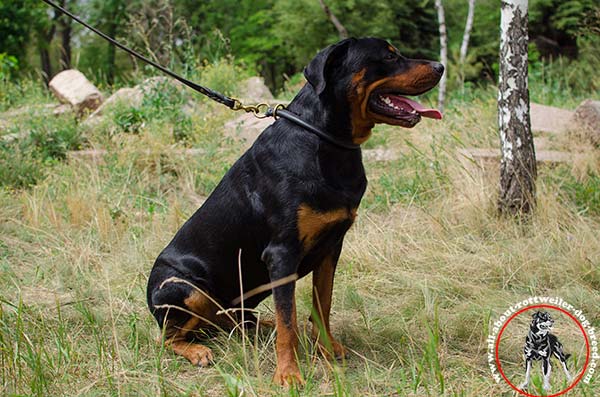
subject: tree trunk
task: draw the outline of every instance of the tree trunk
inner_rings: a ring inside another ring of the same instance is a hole
[[[50,28],[50,30],[38,33],[38,48],[40,56],[40,61],[43,78],[47,85],[53,76],[52,64],[51,60],[50,49],[51,43],[55,33],[56,27],[54,19]]]
[[[37,44],[40,57],[40,62],[42,74],[42,77],[47,86],[52,76],[52,68],[50,54],[48,48],[48,46],[41,42]]]
[[[107,46],[106,69],[106,76],[107,84],[111,85],[114,83],[116,64],[115,65],[116,55],[116,47],[109,42]],[[111,22],[108,29],[107,33],[110,37],[114,38],[117,31],[117,24],[112,22]]]
[[[124,18],[125,4],[122,0],[115,0],[106,3],[106,7],[107,35],[115,39],[119,32],[119,28],[122,27],[122,23]],[[114,80],[116,75],[116,47],[110,43],[107,43],[106,64],[106,76],[107,84],[110,85],[114,84]]]
[[[327,16],[333,24],[339,33],[340,39],[344,39],[348,38],[348,34],[347,30],[341,23],[337,18],[331,11],[327,5],[325,4],[323,0],[319,0],[321,6],[323,10]]]
[[[513,215],[526,214],[531,212],[535,206],[535,182],[537,174],[535,154],[530,124],[528,80],[528,0],[502,0],[501,7],[501,27],[499,93],[498,106],[499,126],[502,154],[500,174],[500,191],[498,203],[498,208],[501,213]]]
[[[472,28],[474,16],[475,0],[469,0],[469,5],[467,18],[464,31],[463,38],[460,49],[460,58],[459,60],[461,67],[464,63],[466,58],[470,36]]]
[[[61,41],[60,64],[61,70],[71,69],[71,46],[72,26],[70,18],[64,16],[61,22]]]
[[[437,11],[439,27],[440,43],[440,61],[447,70],[447,36],[445,19],[445,15],[443,5],[441,0],[435,0],[435,6]],[[438,107],[441,113],[444,109],[445,98],[446,94],[446,90],[447,72],[442,75],[442,76],[438,86]]]

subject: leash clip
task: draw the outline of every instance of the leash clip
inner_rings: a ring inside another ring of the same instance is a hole
[[[243,105],[241,101],[237,99],[233,99],[234,102],[233,107],[231,107],[232,110],[237,111],[243,110],[247,113],[251,113],[257,118],[261,119],[269,117],[273,117],[277,120],[277,111],[285,108],[284,104],[278,104],[273,107],[266,103],[261,103],[254,105]]]

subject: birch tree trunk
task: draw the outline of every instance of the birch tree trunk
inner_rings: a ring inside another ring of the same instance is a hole
[[[460,57],[459,61],[461,66],[464,64],[466,57],[470,38],[470,34],[472,29],[474,16],[475,0],[469,0],[469,5],[467,19],[465,24],[465,28],[461,45],[460,50]]]
[[[447,34],[446,30],[445,15],[442,0],[435,0],[435,6],[437,11],[439,28],[440,42],[440,61],[443,65],[447,71]],[[438,108],[442,113],[444,109],[445,98],[446,94],[446,90],[447,72],[442,75],[442,76],[438,86]]]
[[[325,13],[337,30],[340,37],[340,39],[344,39],[348,38],[348,34],[347,30],[341,23],[336,16],[332,13],[330,9],[325,3],[323,0],[319,0],[319,2],[322,8]]]
[[[502,0],[501,7],[501,26],[499,92],[498,104],[499,126],[502,154],[500,173],[500,190],[498,208],[501,213],[513,215],[526,214],[532,211],[535,206],[535,182],[537,174],[535,154],[530,124],[528,80],[528,0]]]

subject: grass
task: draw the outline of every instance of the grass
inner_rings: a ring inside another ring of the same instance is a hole
[[[297,297],[301,337],[300,366],[307,383],[303,389],[284,390],[270,383],[275,366],[274,333],[268,328],[241,334],[219,334],[207,341],[217,357],[214,367],[198,370],[157,343],[160,333],[145,304],[145,284],[154,259],[180,226],[205,198],[242,151],[241,145],[222,136],[222,126],[232,115],[221,108],[176,91],[160,90],[138,107],[114,109],[93,129],[74,122],[71,116],[50,117],[35,112],[11,124],[11,133],[36,130],[40,134],[1,148],[0,233],[0,389],[2,395],[63,395],[268,396],[272,395],[399,396],[448,396],[513,395],[507,385],[494,383],[487,368],[485,340],[491,323],[510,305],[531,295],[558,295],[584,311],[597,327],[600,296],[600,214],[598,172],[592,166],[541,167],[538,183],[538,211],[530,223],[521,224],[495,216],[496,175],[482,173],[456,160],[456,148],[497,146],[493,90],[481,92],[466,104],[460,100],[451,101],[444,122],[425,121],[412,130],[378,126],[371,147],[384,146],[401,154],[397,161],[365,163],[370,183],[355,226],[349,231],[336,276],[332,321],[333,334],[352,351],[346,362],[330,364],[315,353],[306,320],[311,310],[310,278],[298,282]],[[99,162],[77,159],[63,160],[68,150],[81,147],[109,150],[109,154]],[[569,396],[600,395],[600,382],[596,376],[589,386],[578,386]],[[39,104],[46,95],[27,91],[27,101],[8,106]],[[506,355],[518,369],[520,343],[515,342]],[[203,155],[172,154],[175,148],[203,148]],[[258,307],[263,317],[273,317],[271,299]],[[532,383],[542,385],[538,369]],[[561,383],[557,370],[552,383]],[[560,142],[568,150],[572,142]],[[32,179],[21,183],[17,176]]]

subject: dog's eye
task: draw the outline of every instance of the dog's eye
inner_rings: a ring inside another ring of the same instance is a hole
[[[397,54],[393,53],[389,52],[391,53],[387,53],[384,57],[384,60],[387,61],[396,61],[398,57]]]

